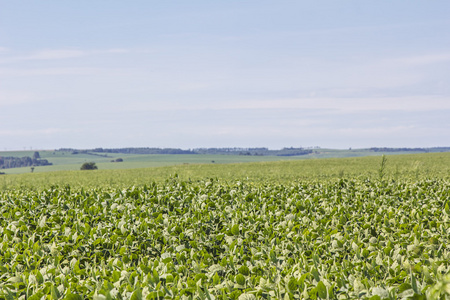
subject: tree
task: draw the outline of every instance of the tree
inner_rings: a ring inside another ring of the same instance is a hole
[[[39,152],[35,151],[33,155],[33,159],[39,159],[40,157],[40,156]]]
[[[96,162],[86,162],[85,164],[84,162],[80,169],[81,170],[94,170],[98,169],[98,168],[95,163]]]

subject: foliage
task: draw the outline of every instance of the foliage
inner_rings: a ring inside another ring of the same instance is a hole
[[[386,171],[387,159],[385,155],[382,155],[382,161],[381,159],[380,167],[378,171],[379,176],[379,180],[382,181],[386,174]]]
[[[40,155],[38,151],[35,151],[33,154],[33,159],[40,159]]]
[[[0,168],[2,169],[15,168],[33,166],[43,166],[52,165],[52,163],[49,163],[48,160],[44,159],[39,159],[35,154],[33,158],[32,158],[28,156],[22,157],[9,157],[11,156],[4,157],[0,156]],[[39,155],[38,151],[34,153],[38,153],[38,157]]]
[[[86,162],[85,164],[84,162],[80,169],[81,170],[94,170],[98,169],[98,168],[94,162]]]
[[[191,182],[174,177],[164,182],[124,188],[101,187],[93,188],[74,188],[67,185],[35,190],[25,188],[0,191],[0,299],[193,299],[298,299],[302,298],[321,299],[385,299],[438,297],[447,291],[449,277],[441,277],[450,271],[450,184],[444,179],[417,179],[402,178],[396,181],[384,181],[364,179],[343,179],[326,182],[254,183],[213,179]]]

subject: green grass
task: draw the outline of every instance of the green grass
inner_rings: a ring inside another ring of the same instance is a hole
[[[65,156],[61,154],[55,157],[41,156],[41,157],[49,160],[54,165],[46,166],[38,166],[34,168],[34,173],[50,172],[67,170],[68,171],[79,170],[81,166],[84,162],[95,162],[100,170],[125,169],[145,168],[178,165],[201,164],[222,164],[239,163],[269,161],[294,160],[298,160],[297,157],[261,156],[216,155],[131,155],[123,154],[112,156],[102,157],[84,154],[73,155],[69,154]],[[6,174],[16,174],[31,173],[30,167],[25,167],[21,168],[3,169]],[[122,158],[124,162],[110,162],[117,158]]]
[[[411,154],[411,152],[398,152],[392,153],[375,152],[364,149],[345,150],[329,149],[314,149],[314,153],[308,155],[296,156],[251,156],[229,155],[157,155],[109,153],[104,158],[105,153],[99,153],[99,155],[79,153],[75,155],[70,152],[58,151],[39,151],[41,158],[46,159],[54,165],[48,166],[39,166],[34,168],[34,173],[50,172],[57,171],[74,171],[79,169],[84,162],[95,162],[100,170],[144,168],[196,164],[226,164],[256,162],[287,161],[292,161],[327,158],[363,157],[370,156],[392,155]],[[33,157],[34,151],[11,151],[9,152],[0,152],[0,156],[12,156],[19,157],[28,156]],[[6,174],[18,174],[28,173],[32,172],[30,167],[19,168],[3,169]],[[125,161],[119,163],[111,162],[117,158],[121,158]]]
[[[63,186],[68,184],[78,186],[91,187],[107,185],[121,186],[142,185],[154,182],[163,182],[176,174],[181,180],[200,180],[206,178],[219,178],[226,181],[235,180],[245,180],[252,182],[270,181],[279,183],[297,181],[331,180],[342,178],[377,178],[382,156],[372,157],[340,158],[282,161],[216,164],[209,163],[201,164],[180,164],[169,166],[129,169],[105,169],[109,164],[99,164],[100,169],[93,171],[81,171],[77,168],[71,171],[63,171],[2,175],[0,177],[0,189],[7,189],[22,186],[35,187],[56,185]],[[416,154],[387,156],[386,176],[390,179],[396,179],[403,176],[424,177],[437,176],[441,178],[448,178],[450,174],[450,153],[430,153],[428,154]],[[123,163],[110,163],[118,166]],[[137,166],[141,166],[139,162],[135,162]],[[127,162],[128,166],[134,162]]]

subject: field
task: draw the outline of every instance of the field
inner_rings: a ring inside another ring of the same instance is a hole
[[[97,156],[86,154],[73,155],[69,152],[56,152],[55,155],[49,154],[54,152],[41,151],[41,157],[48,160],[54,164],[50,166],[39,166],[34,168],[34,172],[39,173],[57,171],[71,171],[80,170],[81,165],[86,162],[95,162],[100,170],[130,169],[156,167],[177,165],[198,164],[221,164],[268,161],[293,160],[299,158],[293,157],[259,156],[218,155],[156,155],[152,154],[148,155],[142,154],[133,155],[127,154],[110,154],[106,157]],[[30,167],[25,167],[21,168],[14,168],[1,170],[8,174],[17,174],[30,173]],[[34,153],[29,153],[13,152],[19,157],[22,155],[31,155]],[[110,161],[121,157],[124,161],[119,163]]]
[[[237,163],[260,162],[301,160],[325,158],[336,158],[355,157],[376,156],[394,154],[399,155],[416,153],[414,151],[382,152],[375,152],[368,149],[348,149],[344,150],[330,149],[314,149],[313,153],[307,155],[293,156],[256,156],[238,155],[180,154],[134,154],[112,153],[84,153],[72,154],[72,151],[55,151],[45,150],[39,151],[41,159],[46,159],[54,165],[44,166],[38,166],[33,169],[34,173],[50,172],[55,171],[72,171],[79,170],[82,164],[86,162],[95,162],[99,169],[103,170],[120,169],[130,169],[168,166],[192,164],[224,164]],[[0,151],[0,157],[5,156],[22,157],[26,156],[33,157],[34,151]],[[24,167],[22,168],[13,168],[0,170],[8,174],[16,174],[31,173],[30,167]],[[122,158],[124,162],[118,163],[110,162],[118,158]],[[440,149],[428,149],[431,151],[437,151]]]
[[[222,164],[181,165],[127,170],[65,171],[0,176],[0,299],[347,299],[447,299],[450,295],[450,163],[450,153],[387,156],[387,162],[381,157],[372,157]]]

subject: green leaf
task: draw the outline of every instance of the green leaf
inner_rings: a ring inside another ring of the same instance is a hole
[[[39,285],[43,284],[44,279],[42,274],[38,271],[37,270],[35,277],[36,275],[36,280]]]
[[[293,292],[294,290],[295,292],[298,288],[298,281],[295,279],[297,278],[291,277],[289,281],[288,282],[288,289]]]
[[[197,286],[197,292],[199,296],[199,297],[201,300],[205,300],[206,298],[206,297],[202,290],[200,286]]]
[[[39,292],[35,292],[31,297],[27,298],[27,300],[40,300],[44,295],[45,294],[41,291],[37,291]],[[72,299],[69,298],[69,300],[72,300]],[[78,300],[79,299],[74,299],[74,300]],[[80,299],[82,300],[81,297]]]
[[[139,289],[138,289],[134,291],[130,299],[131,300],[142,300],[142,291]]]
[[[319,283],[317,285],[318,296],[323,299],[326,299],[328,294],[327,291],[327,289],[325,285],[322,281],[319,281]]]
[[[213,277],[213,284],[216,285],[220,283],[220,276],[216,273],[218,272],[216,272]]]
[[[248,267],[244,265],[242,266],[238,269],[239,273],[245,276],[248,276],[250,273],[250,271]]]
[[[64,300],[83,300],[82,296],[81,296],[77,294],[68,293],[65,297]]]
[[[11,294],[11,291],[6,287],[3,288],[6,289],[7,293],[8,294],[4,295],[6,299],[7,300],[14,300],[14,296],[12,292]]]
[[[38,242],[35,242],[33,245],[33,252],[36,253],[40,250],[40,247]]]
[[[319,282],[320,280],[320,275],[317,269],[313,268],[315,269],[312,269],[311,273],[316,281]]]
[[[240,285],[245,285],[245,277],[241,274],[239,274],[235,276],[235,278],[236,282]]]
[[[420,296],[420,291],[418,289],[416,280],[414,275],[411,271],[411,286],[413,290],[416,293],[414,294],[419,294]]]
[[[52,299],[56,300],[60,298],[61,297],[59,292],[56,286],[54,285],[52,285],[51,290],[51,295]]]
[[[407,290],[412,289],[411,285],[407,283],[403,283],[399,286],[398,287],[398,293],[401,293]]]
[[[415,300],[427,300],[427,297],[425,295],[415,294],[413,296],[408,298],[408,299]]]
[[[365,258],[368,258],[370,254],[370,251],[367,249],[363,249],[361,254],[363,254],[361,255]]]
[[[240,231],[239,230],[239,226],[240,225],[237,224],[233,225],[231,229],[231,233],[236,236],[239,235]]]
[[[153,271],[153,280],[156,284],[157,283],[160,281],[160,278],[158,273],[155,268]]]

